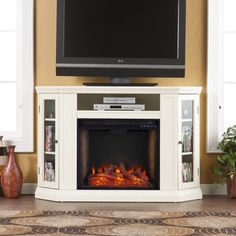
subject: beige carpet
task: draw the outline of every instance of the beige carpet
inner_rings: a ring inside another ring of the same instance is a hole
[[[168,235],[236,235],[236,212],[216,212],[212,211],[196,212],[173,212],[151,211],[65,211],[0,211],[0,235],[83,235],[106,236],[110,235],[135,236],[152,236],[159,235],[163,236]]]

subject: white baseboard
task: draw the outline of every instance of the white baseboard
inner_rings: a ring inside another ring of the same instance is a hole
[[[7,164],[8,157],[6,156],[0,156],[0,166],[3,166]]]
[[[21,194],[35,194],[36,189],[37,187],[37,183],[23,183],[22,187]]]
[[[227,195],[227,188],[226,184],[201,184],[201,188],[203,195]]]
[[[227,193],[226,184],[223,185],[219,184],[201,184],[201,188],[203,195],[227,195]],[[37,183],[23,183],[22,189],[21,193],[24,194],[35,194],[36,189],[37,187]]]

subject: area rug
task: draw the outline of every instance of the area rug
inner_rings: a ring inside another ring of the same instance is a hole
[[[186,212],[174,212],[152,211],[0,211],[0,235],[72,235],[109,236],[107,235],[115,236],[119,235],[126,236],[154,236],[159,235],[163,236],[168,235],[236,235],[236,212],[203,211],[197,212],[188,211]]]

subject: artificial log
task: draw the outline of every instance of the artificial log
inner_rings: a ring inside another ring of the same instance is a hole
[[[148,181],[148,179],[147,175],[140,171],[142,170],[138,169],[134,172],[142,179],[144,180],[142,181]]]
[[[124,164],[119,164],[121,165],[111,165],[97,168],[97,172],[94,167],[92,170],[92,174],[88,177],[88,182],[89,186],[94,187],[110,187],[108,188],[117,187],[149,187],[149,179],[145,171],[142,171],[141,168],[137,167],[133,167],[128,170],[126,168]]]

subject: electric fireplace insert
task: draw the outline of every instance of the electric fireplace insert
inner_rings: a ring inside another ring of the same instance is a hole
[[[160,124],[160,120],[128,119],[78,119],[77,124],[77,159],[77,189],[134,189],[151,190],[149,189],[159,190],[160,188],[160,141],[159,136]]]

